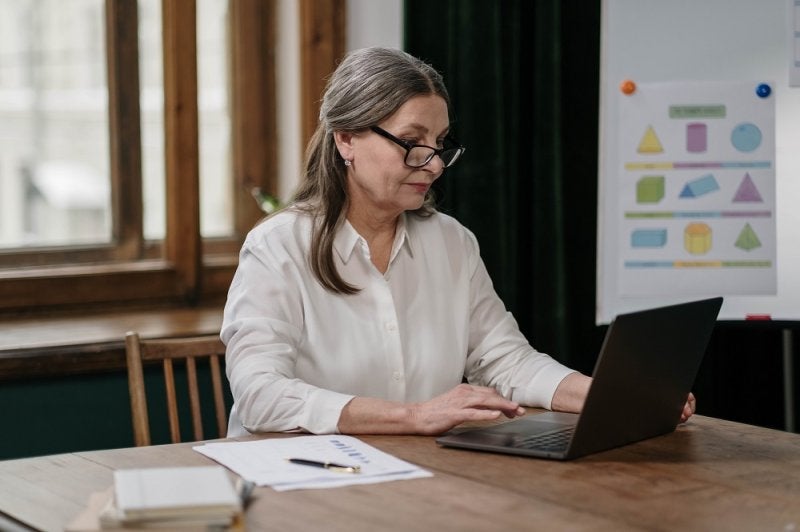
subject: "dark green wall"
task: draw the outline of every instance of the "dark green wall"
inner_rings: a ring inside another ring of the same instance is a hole
[[[0,384],[0,459],[6,459],[57,453],[134,446],[126,373],[120,372],[7,382]],[[163,378],[157,368],[149,367],[144,370],[150,410],[151,437],[154,444],[169,443],[169,429],[165,411],[155,405],[165,403]],[[213,437],[215,426],[208,367],[199,366],[198,374],[203,412],[203,427],[208,438]],[[176,384],[181,415],[181,434],[185,441],[192,440],[185,379],[183,371],[176,371]],[[228,408],[233,403],[226,384],[226,401]]]
[[[69,451],[129,446],[133,443],[127,388],[127,379],[124,373],[51,379],[29,380],[3,383],[0,387],[0,395],[2,436],[0,440],[0,459],[38,455]]]

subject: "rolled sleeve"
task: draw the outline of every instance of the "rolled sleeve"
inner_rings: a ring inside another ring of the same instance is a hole
[[[338,433],[338,424],[343,408],[355,397],[352,395],[344,394],[324,389],[317,389],[310,393],[307,402],[307,406],[299,417],[298,422],[302,429],[315,434],[327,434]]]

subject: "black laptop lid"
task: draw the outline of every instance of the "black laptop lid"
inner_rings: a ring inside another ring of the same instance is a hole
[[[594,370],[594,380],[589,392],[568,453],[572,457],[615,447],[673,431],[679,422],[682,410],[697,374],[722,304],[721,297],[618,315],[610,326]]]

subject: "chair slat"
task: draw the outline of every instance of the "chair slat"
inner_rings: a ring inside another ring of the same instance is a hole
[[[215,410],[218,431],[218,435],[221,439],[227,435],[227,425],[224,401],[222,390],[222,380],[219,359],[219,355],[211,355],[209,359],[211,371]]]
[[[201,412],[197,376],[196,366],[194,357],[187,357],[186,361],[187,377],[189,393],[194,439],[199,440],[203,439],[202,417]]]
[[[164,372],[165,385],[170,433],[172,443],[177,443],[181,441],[176,392],[173,367],[171,359],[164,359],[162,363]]]

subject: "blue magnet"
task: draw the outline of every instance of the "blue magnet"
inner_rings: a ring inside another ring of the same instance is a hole
[[[771,88],[768,84],[764,83],[758,85],[755,92],[759,97],[764,98],[768,97],[771,93]]]

